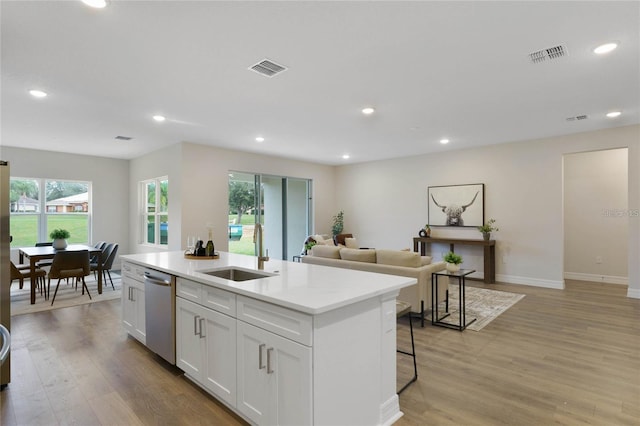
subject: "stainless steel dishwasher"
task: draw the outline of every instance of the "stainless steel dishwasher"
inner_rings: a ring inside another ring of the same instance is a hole
[[[145,298],[146,346],[151,350],[175,366],[175,289],[176,285],[175,276],[151,269],[145,269],[144,274]]]

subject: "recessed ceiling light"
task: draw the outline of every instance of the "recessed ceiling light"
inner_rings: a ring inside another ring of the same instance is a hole
[[[47,93],[43,91],[34,89],[35,90],[30,90],[29,93],[33,96],[37,98],[43,98],[47,96]]]
[[[346,160],[350,158],[350,155],[346,154],[344,154],[341,156],[343,157],[341,158]]]
[[[261,136],[259,136],[254,139],[258,142],[264,142],[265,138]]]
[[[368,115],[373,114],[375,111],[376,110],[372,107],[365,107],[367,108],[363,108],[362,111],[363,114]]]
[[[84,4],[93,8],[98,8],[98,9],[106,7],[108,3],[107,0],[81,0]]]
[[[614,42],[610,42],[612,43],[607,43],[599,46],[594,49],[593,52],[597,54],[603,54],[608,53],[612,51],[618,47],[618,44]]]
[[[159,115],[155,115],[154,114],[153,119],[158,122],[162,122],[166,120],[167,119],[163,116]]]
[[[449,139],[441,139],[440,142],[442,144],[448,144],[450,142]]]
[[[610,118],[615,118],[620,116],[621,115],[621,111],[613,111],[606,114],[606,116]]]

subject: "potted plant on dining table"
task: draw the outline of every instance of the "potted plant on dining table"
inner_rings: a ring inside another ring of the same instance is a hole
[[[67,245],[66,239],[70,238],[70,232],[65,229],[54,229],[49,235],[53,242],[53,248],[57,250],[66,249]]]

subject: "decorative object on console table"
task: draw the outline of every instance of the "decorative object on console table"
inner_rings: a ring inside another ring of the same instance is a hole
[[[484,225],[480,226],[477,227],[478,231],[481,232],[485,241],[489,241],[491,236],[491,232],[498,231],[499,231],[499,227],[495,226],[496,220],[492,218],[491,217]]]
[[[342,233],[344,226],[344,213],[341,209],[338,214],[334,216],[333,217],[332,231],[332,235],[335,236]]]
[[[419,231],[419,236],[423,238],[429,238],[431,233],[431,229],[428,223],[427,223],[424,228]]]
[[[53,249],[59,250],[66,249],[67,245],[66,239],[70,238],[70,234],[67,230],[63,229],[55,229],[50,233],[50,237],[53,241]]]
[[[446,253],[443,259],[446,263],[446,270],[450,272],[456,272],[460,270],[460,266],[463,262],[462,256],[461,256],[451,251]]]
[[[431,226],[477,227],[482,225],[484,221],[484,184],[467,184],[465,185],[433,186],[428,187],[428,221]]]

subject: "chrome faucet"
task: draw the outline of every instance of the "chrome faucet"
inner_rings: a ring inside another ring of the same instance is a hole
[[[259,244],[257,249],[258,253],[258,270],[264,270],[264,261],[269,261],[268,250],[266,250],[266,256],[264,255],[263,242],[263,231],[262,227],[260,223],[256,223],[254,229],[254,235],[253,242]]]

